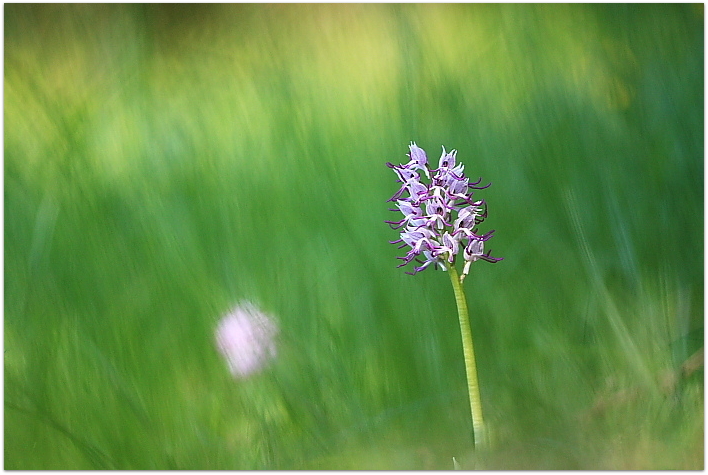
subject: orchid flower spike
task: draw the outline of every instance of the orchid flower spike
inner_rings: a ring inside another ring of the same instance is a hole
[[[484,200],[472,200],[474,190],[484,189],[490,185],[480,186],[481,180],[471,183],[464,173],[464,165],[456,160],[457,150],[447,152],[443,146],[437,169],[430,169],[426,152],[412,141],[409,147],[409,161],[405,164],[395,165],[387,163],[388,167],[393,169],[402,185],[389,201],[395,201],[398,208],[391,210],[403,213],[403,219],[398,221],[385,221],[394,229],[400,229],[400,239],[392,242],[410,248],[402,260],[400,267],[415,261],[412,274],[423,270],[431,265],[447,270],[447,265],[453,265],[460,250],[465,263],[460,278],[461,282],[469,272],[472,261],[483,260],[494,263],[504,259],[491,256],[491,250],[484,254],[484,243],[490,239],[494,231],[478,234],[477,226],[487,217],[487,206]],[[420,172],[425,176],[427,183],[423,181]]]

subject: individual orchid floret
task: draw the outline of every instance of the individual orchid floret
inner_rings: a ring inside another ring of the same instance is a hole
[[[411,166],[411,169],[421,169],[429,179],[429,173],[427,167],[427,156],[424,150],[420,148],[412,141],[409,147],[410,151],[409,155],[410,159],[409,165]]]
[[[478,201],[473,203],[469,206],[461,209],[458,213],[458,218],[453,223],[453,228],[456,230],[466,230],[471,231],[476,225],[481,223],[486,216],[486,207],[483,201]]]
[[[420,226],[426,222],[426,218],[423,213],[422,209],[418,206],[403,200],[399,200],[397,203],[398,209],[404,214],[404,219],[399,221],[386,221],[387,224],[390,224],[393,229],[397,229],[407,225]],[[391,209],[391,211],[396,211],[395,209]]]
[[[462,258],[465,262],[461,279],[468,274],[471,263],[481,259],[490,262],[502,260],[483,253],[484,243],[492,236],[492,232],[480,236],[476,228],[487,216],[487,206],[484,200],[472,200],[474,190],[486,189],[490,184],[480,186],[481,178],[472,184],[464,174],[464,165],[456,160],[457,150],[447,152],[443,146],[437,169],[428,169],[427,153],[413,142],[409,146],[408,163],[399,165],[387,164],[397,175],[401,187],[389,201],[395,201],[397,208],[391,210],[403,213],[403,219],[396,221],[385,221],[394,229],[404,228],[400,233],[400,238],[392,243],[401,243],[400,248],[409,248],[405,256],[399,258],[404,262],[398,266],[404,266],[414,261],[421,265],[413,268],[412,275],[432,265],[446,270],[448,265],[454,265],[457,256],[462,248]],[[421,171],[427,181],[422,180]]]
[[[432,197],[432,199],[428,200],[426,204],[427,219],[426,223],[435,227],[435,228],[440,230],[449,225],[446,220],[448,213],[448,205],[440,198],[436,197]]]
[[[411,142],[409,146],[410,151],[408,155],[414,164],[421,169],[427,168],[427,155],[425,151],[421,148],[416,145],[415,142]]]
[[[445,171],[450,170],[454,168],[456,163],[456,155],[457,151],[453,149],[450,153],[446,153],[444,145],[442,148],[442,154],[439,160],[439,164],[438,171]]]
[[[454,256],[457,255],[459,247],[459,242],[456,238],[451,235],[446,231],[443,235],[442,239],[443,245],[438,251],[439,254],[443,256],[447,256],[446,259],[451,265],[454,261]]]

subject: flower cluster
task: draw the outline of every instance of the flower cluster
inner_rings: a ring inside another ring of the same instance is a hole
[[[263,369],[267,363],[277,355],[275,340],[278,329],[272,318],[262,312],[250,302],[243,302],[238,305],[221,320],[216,330],[216,340],[217,348],[226,360],[232,375],[237,378],[244,378],[256,373]]]
[[[400,211],[404,217],[401,221],[385,221],[394,229],[402,229],[399,239],[390,243],[403,243],[398,248],[411,247],[406,255],[398,258],[404,261],[398,267],[405,266],[414,260],[421,265],[414,268],[413,274],[426,268],[432,264],[447,270],[447,265],[454,265],[456,257],[461,250],[465,262],[461,279],[468,274],[471,263],[480,259],[493,263],[503,259],[490,256],[491,250],[484,254],[484,243],[492,237],[493,230],[480,235],[476,227],[487,217],[487,207],[484,200],[472,201],[473,190],[485,189],[491,185],[479,186],[481,179],[472,183],[464,175],[464,165],[456,163],[456,150],[446,153],[444,146],[437,169],[429,169],[427,156],[424,150],[411,143],[408,163],[401,165],[386,164],[397,174],[402,186],[388,201],[395,201],[398,208],[390,211]],[[429,181],[428,185],[421,180],[420,171]]]

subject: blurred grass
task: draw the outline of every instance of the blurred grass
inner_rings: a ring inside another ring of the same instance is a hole
[[[667,392],[664,377],[703,345],[703,6],[692,5],[9,5],[5,5],[4,280],[5,469],[451,469],[453,455],[464,467],[538,469],[703,469],[703,369]],[[397,188],[385,161],[401,162],[412,139],[436,158],[440,145],[456,149],[469,174],[495,183],[482,193],[491,207],[486,229],[497,229],[492,247],[503,263],[476,266],[466,282],[486,414],[496,437],[496,450],[474,457],[454,299],[446,277],[432,270],[410,278],[398,269],[386,201]],[[232,381],[213,345],[216,320],[240,299],[253,299],[280,319],[280,357],[268,371],[247,381]]]

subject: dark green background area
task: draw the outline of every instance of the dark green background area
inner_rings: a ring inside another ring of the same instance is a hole
[[[704,14],[702,5],[6,5],[4,9],[4,468],[10,469],[452,469],[452,456],[465,468],[562,469],[703,469],[703,369],[682,376],[679,366],[703,345]],[[468,175],[494,184],[475,195],[488,201],[489,214],[480,231],[497,230],[488,247],[505,261],[475,263],[465,283],[475,341],[484,411],[495,442],[492,451],[474,454],[461,343],[453,295],[447,275],[431,269],[412,277],[397,268],[396,234],[383,221],[396,218],[386,201],[399,187],[385,162],[404,163],[410,140],[424,148],[435,165],[442,147],[456,149]],[[246,380],[233,380],[215,347],[213,330],[221,317],[242,300],[250,300],[278,319],[278,357],[265,371]]]

